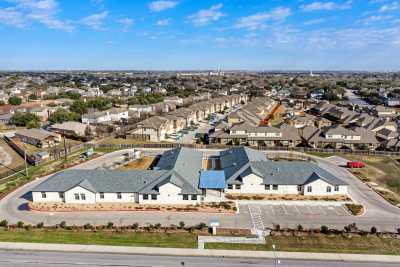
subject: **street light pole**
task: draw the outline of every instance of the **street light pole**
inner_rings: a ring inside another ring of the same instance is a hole
[[[275,244],[272,244],[273,254],[274,262],[274,266],[277,267],[280,262],[278,258],[276,256],[276,248]]]

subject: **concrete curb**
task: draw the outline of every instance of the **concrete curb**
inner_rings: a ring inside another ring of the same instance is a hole
[[[211,257],[256,258],[272,259],[276,258],[280,259],[301,260],[339,261],[352,262],[369,262],[392,263],[400,263],[400,256],[384,255],[345,254],[321,253],[282,252],[276,252],[275,254],[271,251],[254,251],[228,250],[205,250],[181,248],[167,248],[145,247],[112,246],[92,245],[53,244],[37,243],[22,243],[0,242],[0,250],[8,250],[12,251],[16,250],[29,251],[49,251],[66,252],[89,253],[127,254],[148,255],[177,256]]]

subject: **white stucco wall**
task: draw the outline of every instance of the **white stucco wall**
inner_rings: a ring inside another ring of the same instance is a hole
[[[346,195],[348,194],[346,185],[339,186],[339,191],[335,191],[334,185],[330,185],[330,184],[322,180],[317,180],[304,186],[304,195],[324,196],[336,195],[340,194],[341,195]],[[308,187],[311,186],[312,188],[312,192],[308,192]],[[331,188],[331,192],[327,192],[327,187],[330,186]]]
[[[32,192],[32,200],[35,202],[63,202],[63,199],[59,197],[59,193],[57,192],[45,192],[46,194],[46,198],[42,198],[42,193],[40,192]]]
[[[116,193],[104,193],[104,199],[101,199],[100,197],[100,193],[96,193],[96,202],[105,203],[113,203],[117,202],[130,203],[135,202],[136,198],[136,194],[134,193],[121,193],[121,199],[118,199],[118,194]]]
[[[96,201],[96,197],[95,193],[92,192],[79,186],[77,186],[65,192],[64,196],[65,198],[65,202],[68,203],[95,203]],[[79,200],[75,200],[75,195],[76,193],[80,195]],[[81,200],[81,194],[85,194],[85,200]]]

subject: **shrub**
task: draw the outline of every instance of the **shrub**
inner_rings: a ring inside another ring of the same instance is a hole
[[[32,229],[32,225],[28,224],[24,226],[25,230],[29,231],[30,230]]]
[[[61,228],[65,228],[66,226],[66,222],[65,221],[61,221],[59,225]]]
[[[207,227],[208,226],[204,223],[203,222],[199,223],[196,227],[197,229],[201,230]]]
[[[345,204],[346,207],[352,215],[356,215],[354,216],[361,215],[363,213],[364,209],[362,205],[356,204]]]
[[[372,229],[370,230],[371,234],[376,234],[377,232],[377,228],[374,226],[370,228]]]
[[[108,222],[106,226],[107,229],[109,229],[113,228],[114,224],[113,222]]]
[[[280,231],[281,229],[280,225],[278,224],[274,225],[275,232],[276,231]]]
[[[137,223],[133,223],[131,228],[135,230],[137,230],[139,228],[139,224]]]
[[[182,229],[185,227],[185,223],[182,221],[180,221],[179,224],[179,228]]]
[[[5,220],[1,220],[0,223],[0,227],[7,227],[8,225],[8,221],[4,219]]]
[[[161,224],[159,223],[158,223],[154,225],[155,230],[156,229],[160,229],[161,228]]]
[[[322,225],[321,228],[321,233],[326,234],[329,232],[329,228],[325,225]]]
[[[45,223],[41,222],[37,224],[36,227],[40,229],[41,228],[43,228],[44,224]]]
[[[92,229],[93,227],[90,223],[86,223],[83,227],[85,228],[83,229],[89,230],[87,229]]]
[[[303,231],[303,227],[300,223],[297,227],[298,232],[299,231]]]
[[[19,228],[23,228],[24,224],[24,222],[20,221],[17,222],[17,227]]]

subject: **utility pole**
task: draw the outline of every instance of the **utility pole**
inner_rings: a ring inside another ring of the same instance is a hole
[[[26,149],[24,147],[24,158],[25,168],[25,172],[26,178],[28,176],[28,172],[27,161]]]
[[[63,131],[63,135],[64,149],[64,155],[66,161],[67,159],[67,150],[65,136],[65,128]]]

